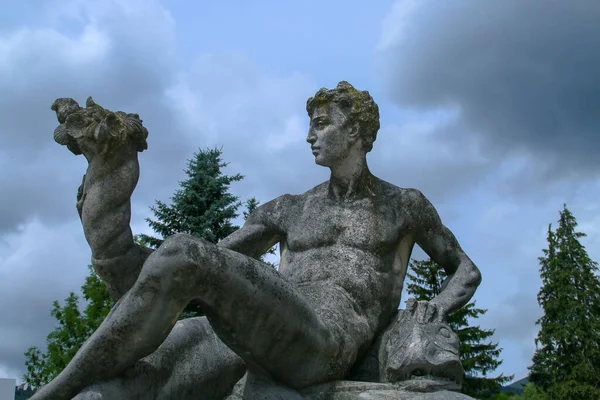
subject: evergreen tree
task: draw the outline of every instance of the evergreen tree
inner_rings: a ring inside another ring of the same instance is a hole
[[[164,239],[176,233],[187,233],[204,239],[215,244],[239,228],[231,222],[238,216],[237,211],[241,205],[239,198],[229,193],[230,184],[243,179],[243,175],[237,174],[230,176],[223,174],[221,169],[229,165],[221,160],[222,151],[218,149],[199,150],[188,163],[185,172],[189,178],[179,183],[180,187],[171,198],[173,204],[169,205],[157,200],[155,206],[150,207],[157,220],[146,219],[150,226],[162,238],[156,238],[145,234],[138,235],[139,241],[153,248],[158,247]]]
[[[176,233],[187,233],[204,239],[210,242],[215,243],[237,230],[239,226],[233,224],[233,220],[238,216],[237,211],[242,204],[237,197],[232,195],[228,192],[230,184],[243,179],[243,175],[237,174],[231,176],[223,175],[221,169],[229,164],[221,160],[222,151],[218,149],[206,149],[194,154],[194,158],[188,161],[186,172],[188,179],[180,183],[180,187],[171,198],[173,204],[169,205],[157,200],[155,206],[150,207],[157,220],[146,219],[152,229],[162,237],[162,239],[143,234],[136,235],[135,239],[139,244],[154,248],[158,247],[165,238]],[[244,203],[246,209],[243,213],[244,221],[261,204],[254,196]],[[268,254],[275,254],[275,247],[268,250]]]
[[[597,276],[598,264],[590,259],[585,248],[579,241],[586,234],[576,231],[577,223],[575,218],[564,204],[555,232],[549,225],[547,237],[548,248],[543,250],[544,256],[539,258],[542,286],[538,295],[538,301],[545,314],[536,322],[541,328],[536,339],[536,351],[532,360],[530,380],[552,399],[600,399],[600,281]]]
[[[521,395],[516,397],[517,399],[528,400],[550,400],[548,396],[544,393],[539,391],[539,389],[533,384],[529,384],[525,386],[524,391]]]
[[[17,386],[15,391],[15,395],[14,400],[26,400],[33,396],[34,392],[34,390],[29,386],[25,387],[19,386]]]
[[[233,220],[238,217],[238,209],[243,205],[239,198],[229,193],[229,188],[232,183],[243,179],[243,175],[237,174],[231,176],[223,174],[222,169],[228,165],[221,157],[223,152],[219,149],[207,149],[198,151],[189,161],[185,172],[188,178],[180,183],[180,187],[171,198],[173,204],[169,205],[157,200],[156,206],[150,207],[154,214],[156,220],[146,219],[150,226],[161,238],[140,234],[135,237],[141,244],[155,248],[161,245],[164,239],[176,233],[187,233],[206,240],[215,244],[235,231],[240,227],[233,224]],[[191,302],[180,316],[181,319],[204,315],[197,302]],[[243,214],[245,218],[258,207],[259,203],[254,197],[245,202],[247,209]],[[268,252],[274,254],[273,248]]]
[[[248,220],[246,219],[258,208],[259,204],[260,204],[256,198],[253,197],[251,198],[245,202],[246,209],[247,210],[243,212],[244,220]]]
[[[47,349],[44,354],[37,346],[30,347],[25,354],[27,371],[24,377],[25,382],[34,388],[38,388],[53,379],[70,361],[82,345],[101,323],[112,307],[113,303],[104,284],[90,265],[90,274],[81,288],[86,305],[82,313],[79,308],[79,297],[71,292],[62,306],[58,301],[54,301],[51,315],[58,321],[58,325],[47,337]]]
[[[513,376],[502,375],[494,377],[489,376],[502,362],[499,358],[502,349],[490,342],[484,342],[494,334],[494,330],[488,330],[482,329],[478,326],[469,326],[469,319],[475,319],[487,312],[487,310],[476,308],[474,302],[471,302],[447,317],[447,322],[459,337],[461,343],[460,350],[460,357],[465,373],[462,386],[462,392],[468,395],[479,398],[486,398],[498,392],[503,384],[511,380]],[[440,293],[444,286],[444,282],[447,276],[443,268],[431,260],[411,261],[411,270],[408,274],[410,281],[407,287],[407,292],[418,300],[431,300]]]

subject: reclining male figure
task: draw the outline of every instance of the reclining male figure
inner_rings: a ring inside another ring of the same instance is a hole
[[[190,235],[178,234],[168,238],[151,254],[134,243],[130,228],[130,198],[139,176],[137,153],[140,145],[130,138],[117,146],[101,134],[107,123],[86,128],[88,133],[62,142],[86,156],[89,164],[79,208],[86,239],[92,248],[93,264],[117,302],[110,314],[58,377],[40,390],[33,399],[69,399],[92,383],[117,376],[140,359],[178,343],[169,343],[169,334],[189,301],[199,302],[213,328],[203,333],[208,336],[214,333],[238,355],[218,359],[206,345],[202,356],[224,371],[242,363],[254,371],[296,389],[331,380],[342,379],[397,310],[410,255],[415,243],[446,270],[450,278],[441,294],[430,302],[418,302],[413,315],[422,323],[442,319],[469,301],[481,279],[479,270],[465,254],[450,231],[442,223],[432,204],[417,190],[399,188],[370,174],[365,155],[370,151],[379,128],[379,109],[367,91],[359,91],[343,81],[333,90],[321,89],[306,104],[311,123],[307,139],[317,164],[331,169],[330,179],[300,195],[283,195],[261,206],[250,215],[243,227],[215,245]],[[280,243],[281,259],[278,272],[257,259],[276,243]],[[75,111],[55,104],[61,122]],[[209,386],[211,377],[198,377],[195,384]],[[141,125],[129,122],[123,125],[139,132]]]

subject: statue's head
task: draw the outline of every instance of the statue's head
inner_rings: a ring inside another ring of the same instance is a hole
[[[307,140],[311,145],[317,164],[331,167],[350,156],[363,155],[371,150],[380,126],[378,106],[367,91],[359,91],[347,82],[341,81],[334,90],[322,88],[312,97],[308,99],[306,108],[310,119],[310,126]]]

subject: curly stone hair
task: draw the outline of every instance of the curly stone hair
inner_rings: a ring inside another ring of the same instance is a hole
[[[306,105],[306,109],[310,117],[316,107],[336,103],[345,112],[350,123],[358,122],[366,153],[371,151],[380,126],[379,117],[379,109],[368,91],[360,91],[356,89],[349,83],[345,81],[340,81],[335,89],[330,89],[322,88],[316,93],[314,97],[309,98]]]
[[[121,111],[113,112],[96,104],[90,96],[86,102],[86,108],[81,108],[76,101],[70,98],[59,98],[52,104],[51,109],[56,112],[60,125],[54,131],[54,140],[62,145],[66,145],[69,150],[77,155],[82,154],[82,150],[77,142],[82,138],[87,138],[97,142],[104,142],[113,146],[117,146],[129,141],[136,145],[137,151],[142,152],[148,148],[147,142],[148,130],[143,126],[138,114],[127,114]]]

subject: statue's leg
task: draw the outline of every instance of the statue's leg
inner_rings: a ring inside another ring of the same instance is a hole
[[[218,338],[205,317],[186,319],[178,322],[162,345],[152,354],[140,360],[117,377],[90,385],[77,395],[73,400],[109,399],[114,400],[176,399],[180,400],[213,399],[223,399],[246,371],[245,363]]]
[[[126,368],[153,352],[161,345],[175,324],[179,315],[190,300],[199,299],[218,336],[246,362],[249,367],[266,372],[286,384],[296,388],[307,386],[332,377],[331,362],[340,355],[340,336],[333,333],[338,328],[322,321],[313,308],[294,286],[287,282],[272,268],[261,262],[233,251],[224,249],[189,235],[179,234],[169,238],[148,258],[135,284],[113,309],[95,332],[56,379],[41,389],[34,399],[68,399],[90,383],[116,376]]]

